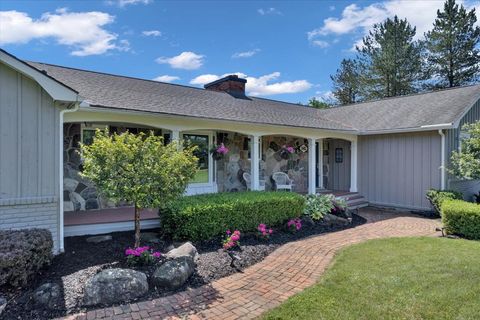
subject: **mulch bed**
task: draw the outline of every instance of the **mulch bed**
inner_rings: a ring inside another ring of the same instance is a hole
[[[102,270],[115,267],[124,268],[131,268],[126,263],[124,252],[126,248],[132,246],[134,238],[133,232],[111,233],[113,240],[95,244],[86,242],[86,236],[65,238],[65,244],[66,252],[54,258],[52,264],[21,289],[17,289],[2,287],[0,291],[8,300],[8,304],[0,319],[49,319],[96,308],[82,307],[82,302],[84,286],[87,280]],[[241,249],[235,252],[241,260],[235,261],[235,268],[231,267],[231,258],[221,247],[221,237],[204,242],[194,243],[199,253],[195,272],[185,285],[176,292],[198,287],[218,279],[237,272],[262,260],[282,244],[315,235],[351,228],[365,223],[365,219],[353,214],[353,221],[349,226],[329,225],[304,222],[301,230],[293,234],[276,228],[268,240],[259,239],[255,234],[242,234],[241,241]],[[42,284],[49,282],[58,283],[63,289],[63,306],[57,310],[53,311],[40,308],[34,305],[31,299],[32,292]],[[147,294],[136,301],[143,301],[168,295],[175,292],[159,291],[152,288]],[[161,252],[166,252],[168,247],[176,243],[163,239],[161,244],[148,243],[153,248]],[[135,268],[149,275],[154,271],[154,267],[148,268]]]

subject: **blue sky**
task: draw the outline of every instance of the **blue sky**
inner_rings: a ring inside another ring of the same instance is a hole
[[[200,86],[227,73],[237,73],[248,78],[247,91],[252,95],[293,102],[307,102],[309,98],[329,96],[331,88],[329,75],[335,72],[341,59],[354,56],[353,48],[373,24],[396,14],[417,26],[419,37],[430,28],[438,8],[443,7],[443,1],[412,1],[396,0],[374,1],[288,1],[269,2],[259,1],[186,1],[132,0],[78,1],[2,1],[0,3],[0,46],[19,58],[148,79],[154,79],[193,86]],[[476,7],[478,16],[480,1],[461,1],[469,8]]]

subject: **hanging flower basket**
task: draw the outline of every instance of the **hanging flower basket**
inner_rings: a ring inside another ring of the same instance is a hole
[[[291,155],[292,154],[296,151],[295,150],[292,146],[283,145],[280,151],[280,157],[285,160],[289,160]]]
[[[217,161],[223,159],[225,155],[229,152],[229,149],[222,143],[219,145],[213,146],[210,150],[211,153],[214,160]]]

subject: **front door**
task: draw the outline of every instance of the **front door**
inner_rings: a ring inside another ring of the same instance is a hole
[[[328,177],[329,184],[328,188],[332,190],[339,191],[348,191],[350,187],[351,157],[350,142],[345,140],[331,139],[329,145],[329,162],[331,170],[329,172],[329,179]]]

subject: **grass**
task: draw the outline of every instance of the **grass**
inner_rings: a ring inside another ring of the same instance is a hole
[[[191,182],[192,183],[208,183],[209,181],[208,173],[208,169],[202,169],[198,170]]]
[[[262,319],[419,319],[480,319],[480,242],[439,238],[428,238],[396,238],[370,241],[346,248],[338,254],[333,265],[322,277],[319,283],[292,297],[279,307],[264,315]]]

